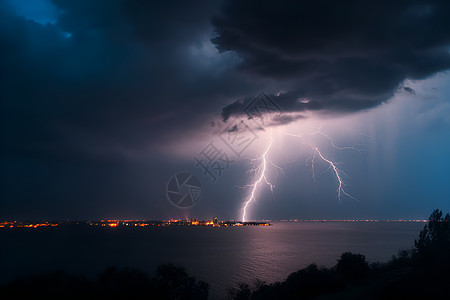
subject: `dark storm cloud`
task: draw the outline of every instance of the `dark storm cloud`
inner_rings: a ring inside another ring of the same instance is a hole
[[[225,126],[214,118],[225,104],[235,103],[223,110],[223,119],[240,112],[260,90],[268,91],[287,114],[276,116],[270,125],[286,124],[300,118],[305,110],[351,111],[376,105],[390,96],[404,78],[422,78],[449,67],[448,54],[448,4],[435,2],[422,3],[417,1],[389,3],[374,2],[371,6],[356,2],[340,6],[332,2],[283,4],[260,2],[226,1],[221,12],[222,0],[165,1],[113,0],[51,0],[51,9],[40,9],[48,0],[26,0],[38,9],[15,10],[25,3],[21,0],[0,1],[0,192],[0,217],[35,217],[74,218],[124,216],[128,210],[159,218],[170,217],[170,205],[164,198],[166,182],[181,166],[192,167],[191,160],[174,158],[173,153],[161,153],[168,145],[187,152],[183,139],[202,134],[202,126],[219,133]],[[235,210],[241,197],[231,188],[225,193],[211,189],[211,197],[226,215]],[[245,170],[236,168],[233,176],[228,176],[233,187],[242,182]],[[217,47],[222,51],[220,55],[209,41],[213,36]]]
[[[192,128],[208,124],[204,113],[219,110],[225,98],[240,85],[221,74],[210,75],[230,62],[224,56],[223,61],[216,60],[212,66],[198,66],[208,58],[192,55],[190,51],[204,51],[202,41],[209,41],[211,31],[210,18],[217,4],[209,1],[168,1],[157,3],[149,1],[87,1],[53,0],[53,4],[60,13],[56,23],[43,25],[15,14],[13,9],[3,2],[0,8],[0,34],[1,46],[0,61],[2,104],[2,135],[4,143],[2,151],[13,154],[26,153],[61,156],[87,153],[107,158],[107,153],[121,148],[148,149],[165,141],[179,131],[179,127]]]
[[[91,207],[97,213],[109,207],[113,198],[123,205],[128,201],[140,201],[145,206],[152,194],[148,185],[163,187],[172,170],[163,166],[174,162],[159,152],[166,144],[178,142],[195,128],[209,125],[209,120],[204,116],[217,112],[236,90],[247,89],[245,83],[228,74],[227,68],[234,58],[229,55],[212,55],[206,44],[211,37],[212,27],[209,21],[218,4],[210,1],[136,1],[114,0],[103,1],[53,0],[53,4],[57,12],[56,22],[44,23],[50,16],[18,14],[6,1],[0,1],[0,93],[1,139],[0,206],[1,216],[25,213],[41,217],[51,212],[60,217],[71,214],[69,207]],[[156,212],[162,191],[162,187],[152,203]],[[29,203],[39,203],[39,210],[29,207]],[[134,177],[142,168],[146,176]],[[140,179],[144,183],[139,187],[135,186]]]
[[[293,93],[291,92],[281,92],[274,95],[266,95],[269,97],[282,108],[283,111],[294,111],[315,110],[321,108],[320,104],[318,102],[314,102],[304,99],[303,100]],[[237,115],[251,117],[245,113],[246,109],[251,103],[256,98],[252,97],[248,97],[241,100],[237,100],[230,104],[224,107],[221,114],[223,121],[227,121],[232,115]],[[280,121],[280,125],[289,123],[298,119],[302,116],[294,117],[285,115],[281,115],[276,118]]]
[[[279,1],[254,1],[228,0],[213,21],[218,36],[212,40],[221,52],[234,51],[245,60],[240,67],[244,72],[263,78],[290,85],[286,94],[281,96],[274,96],[285,110],[326,109],[334,111],[352,111],[373,107],[390,98],[402,82],[406,79],[420,79],[450,68],[450,2],[445,0],[425,1]],[[240,111],[241,106],[245,106],[246,100],[235,102],[224,108],[222,116],[225,120],[232,114]]]

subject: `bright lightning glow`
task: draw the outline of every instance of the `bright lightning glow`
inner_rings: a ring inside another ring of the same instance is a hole
[[[316,158],[319,158],[329,166],[323,173],[324,173],[330,169],[332,169],[335,176],[338,182],[337,195],[338,200],[341,201],[341,196],[344,195],[356,201],[358,200],[343,189],[345,184],[342,178],[343,171],[338,168],[339,162],[334,162],[324,156],[318,147],[310,142],[308,137],[319,135],[327,139],[333,148],[339,150],[346,150],[363,151],[352,146],[342,147],[338,146],[334,143],[333,139],[321,130],[322,126],[319,126],[317,130],[313,132],[304,134],[298,134],[284,133],[285,135],[298,138],[302,144],[307,146],[313,150],[313,154],[310,158],[313,178],[315,179],[315,168]],[[266,184],[272,193],[273,193],[275,186],[267,179],[268,168],[269,164],[276,168],[284,174],[283,169],[272,162],[269,157],[269,153],[272,147],[274,140],[272,134],[272,130],[271,128],[269,136],[270,140],[261,156],[251,160],[253,162],[251,163],[260,162],[250,170],[256,174],[254,182],[251,184],[244,186],[244,188],[250,188],[251,191],[243,206],[242,222],[247,222],[247,211],[250,204],[256,200],[256,195],[259,188],[262,184]]]
[[[325,163],[329,164],[329,168],[323,172],[325,172],[331,168],[334,172],[336,178],[338,182],[337,196],[339,201],[341,201],[341,194],[345,195],[352,199],[357,201],[357,199],[346,192],[343,187],[344,183],[340,174],[343,173],[337,166],[339,163],[330,160],[326,158],[321,152],[317,146],[313,146],[310,142],[306,141],[303,134],[296,135],[296,134],[285,133],[286,135],[299,138],[304,145],[308,145],[314,152],[314,153],[311,159],[312,175],[315,180],[315,159],[318,155]],[[307,134],[308,136],[312,136],[317,134],[322,136],[329,140],[332,147],[339,150],[349,150],[362,151],[358,149],[351,146],[349,147],[340,147],[336,146],[331,138],[326,134],[321,131],[322,126],[318,126],[320,127],[315,132]]]
[[[324,157],[320,151],[317,147],[314,147],[314,155],[312,159],[312,164],[314,169],[314,160],[317,154],[318,154],[321,159],[325,162],[328,163],[331,168],[332,168],[339,183],[338,189],[337,190],[339,202],[341,199],[341,193],[342,193],[354,200],[358,200],[352,196],[345,191],[343,187],[343,181],[339,173],[340,173],[339,169],[336,167],[337,163],[331,161]]]
[[[271,161],[267,157],[270,150],[272,146],[273,140],[272,133],[272,129],[270,129],[270,140],[265,150],[262,155],[258,158],[251,161],[262,161],[257,167],[252,169],[256,174],[259,173],[259,175],[255,182],[245,187],[251,187],[251,191],[250,195],[244,204],[243,209],[242,222],[246,222],[247,209],[248,205],[254,201],[256,196],[255,195],[259,185],[262,183],[266,183],[271,191],[272,193],[275,186],[269,182],[266,175],[267,169],[267,162],[271,163],[272,165],[281,170],[281,168],[277,166]]]
[[[340,150],[346,150],[363,151],[359,149],[352,146],[340,147],[335,145],[333,139],[322,131],[321,132],[322,125],[320,125],[317,130],[318,131],[314,132],[311,134],[309,135],[313,135],[317,134],[322,136],[326,138],[330,143],[333,148]]]

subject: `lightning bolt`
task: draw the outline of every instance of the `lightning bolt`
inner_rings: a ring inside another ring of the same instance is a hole
[[[262,155],[258,158],[251,160],[254,161],[262,161],[257,167],[252,169],[255,173],[259,173],[254,183],[244,186],[251,188],[251,192],[249,197],[244,203],[243,208],[242,221],[246,223],[247,209],[248,205],[253,202],[256,198],[256,192],[259,186],[263,183],[267,184],[272,194],[275,187],[267,178],[266,174],[267,170],[267,163],[269,162],[274,166],[282,170],[281,168],[276,165],[270,160],[268,158],[268,154],[273,144],[272,129],[270,129],[270,135],[269,133],[270,140],[265,150]]]
[[[358,201],[357,199],[345,191],[343,187],[345,184],[340,174],[346,174],[337,167],[338,162],[334,162],[324,156],[317,146],[312,145],[311,143],[305,140],[305,135],[305,134],[298,134],[284,133],[286,135],[298,138],[301,140],[302,144],[309,146],[313,150],[313,154],[311,159],[312,175],[315,180],[315,160],[317,156],[324,162],[328,164],[329,167],[323,173],[330,169],[332,169],[336,178],[338,182],[337,195],[339,201],[341,201],[341,195],[343,194],[352,199]],[[314,132],[306,134],[307,136],[320,135],[329,140],[331,145],[334,149],[343,150],[363,151],[359,149],[351,146],[347,147],[342,147],[336,146],[331,137],[321,131],[322,126],[318,126],[320,127]]]
[[[314,151],[311,157],[310,156],[312,171],[312,175],[315,179],[315,164],[316,158],[319,158],[329,166],[323,173],[331,169],[338,182],[337,195],[338,200],[341,201],[341,196],[344,195],[354,200],[359,201],[354,197],[346,192],[344,188],[345,184],[342,178],[343,171],[338,168],[339,162],[334,162],[324,156],[318,147],[310,143],[306,138],[312,136],[319,135],[327,139],[333,148],[339,150],[345,150],[364,151],[352,146],[341,147],[336,145],[331,137],[329,136],[321,130],[322,126],[320,126],[317,130],[313,132],[305,134],[293,134],[284,132],[285,135],[298,138],[303,144],[309,147]],[[265,150],[260,157],[251,160],[252,163],[259,162],[259,164],[251,169],[257,175],[253,183],[241,188],[250,188],[250,193],[243,205],[242,221],[247,222],[247,210],[249,205],[256,200],[256,193],[258,189],[262,184],[266,184],[269,188],[273,195],[275,185],[270,182],[267,177],[268,167],[268,163],[279,170],[284,174],[284,172],[282,168],[272,162],[269,158],[269,154],[274,140],[272,134],[272,129],[270,129],[269,142]]]
[[[341,147],[336,145],[335,144],[332,138],[325,133],[321,130],[323,126],[321,125],[320,125],[317,130],[317,131],[310,134],[308,135],[320,135],[328,140],[333,148],[339,150],[352,150],[362,152],[363,150],[357,148],[352,146]]]
[[[340,202],[341,200],[341,193],[345,195],[354,200],[358,200],[352,196],[345,191],[343,187],[344,183],[340,175],[340,171],[336,166],[338,163],[332,161],[324,157],[320,151],[317,147],[313,147],[314,151],[314,155],[312,159],[312,168],[314,168],[314,164],[315,158],[318,155],[322,160],[328,164],[329,164],[329,168],[332,168],[338,181],[339,185],[338,184],[337,195]]]

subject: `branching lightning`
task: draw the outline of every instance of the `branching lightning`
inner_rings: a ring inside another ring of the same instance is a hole
[[[341,176],[346,174],[338,168],[339,162],[335,162],[325,157],[318,147],[309,142],[307,138],[315,135],[319,135],[327,139],[333,148],[339,150],[345,150],[364,151],[352,146],[341,147],[336,145],[331,137],[329,136],[321,130],[322,126],[320,126],[317,130],[313,132],[305,134],[298,134],[284,133],[285,135],[297,138],[301,141],[302,144],[309,147],[314,151],[310,158],[313,178],[315,179],[315,166],[316,158],[319,158],[329,166],[323,173],[329,170],[333,170],[334,175],[338,182],[337,195],[338,200],[341,201],[341,196],[344,195],[352,199],[357,201],[357,199],[345,191],[344,188],[345,184]],[[260,157],[252,160],[253,163],[257,161],[261,162],[256,166],[251,169],[257,174],[254,183],[244,186],[251,189],[250,194],[244,203],[243,210],[242,221],[246,223],[247,217],[247,210],[249,205],[256,200],[256,193],[260,185],[265,183],[269,188],[272,193],[273,193],[275,186],[267,179],[268,164],[270,164],[278,169],[284,174],[283,169],[282,169],[271,161],[268,156],[274,140],[272,134],[272,128],[269,135],[270,139],[266,149]]]
[[[260,161],[260,164],[252,169],[255,173],[259,175],[255,181],[255,182],[244,187],[250,187],[251,191],[250,195],[247,199],[244,204],[243,209],[242,222],[246,222],[247,209],[248,205],[254,201],[256,197],[256,192],[261,183],[266,183],[272,193],[275,187],[267,178],[266,171],[267,173],[267,162],[274,166],[282,171],[282,169],[276,165],[267,157],[273,143],[272,130],[271,128],[270,133],[270,140],[265,150],[262,155],[258,158],[252,160],[251,162]]]
[[[312,160],[312,168],[314,168],[314,161],[316,156],[318,155],[322,160],[328,164],[329,164],[329,168],[332,168],[339,183],[337,191],[337,196],[340,202],[341,198],[341,193],[345,195],[354,200],[358,200],[352,196],[345,191],[343,187],[344,184],[340,174],[341,171],[336,166],[338,163],[332,161],[324,157],[320,151],[317,147],[314,147],[314,154]]]
[[[338,182],[337,195],[339,201],[341,201],[341,195],[343,194],[352,199],[357,201],[357,199],[348,193],[344,189],[345,184],[342,178],[341,174],[346,174],[336,166],[340,163],[338,162],[334,162],[324,156],[318,147],[313,145],[305,139],[305,135],[303,134],[296,135],[296,134],[285,133],[286,135],[298,138],[301,140],[302,144],[309,146],[313,151],[312,157],[310,159],[311,161],[312,175],[315,180],[315,160],[318,156],[324,163],[328,164],[328,168],[324,172],[324,174],[327,170],[332,169],[336,178]],[[335,145],[332,139],[326,134],[321,131],[322,126],[318,126],[320,127],[315,132],[307,134],[307,136],[320,135],[326,138],[334,149],[342,150],[346,150],[363,151],[359,149],[352,146],[344,147],[340,147]]]
[[[360,152],[363,150],[354,147],[352,146],[348,146],[342,147],[336,146],[332,138],[326,134],[321,130],[322,126],[323,125],[320,125],[317,130],[317,131],[310,134],[308,135],[320,135],[328,140],[333,148],[339,150],[349,150],[360,151]]]

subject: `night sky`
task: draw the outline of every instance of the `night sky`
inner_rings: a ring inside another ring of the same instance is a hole
[[[267,177],[275,187],[272,194],[266,185],[261,185],[248,212],[251,219],[370,218],[426,218],[434,207],[450,211],[450,11],[449,1],[321,1],[254,1],[232,0],[217,1],[33,0],[0,0],[0,81],[1,115],[0,220],[49,220],[118,218],[125,219],[209,218],[240,219],[243,205],[251,190],[247,187],[258,175],[250,171],[253,158],[261,156],[273,136]],[[166,197],[167,182],[178,172],[191,172],[200,180],[204,190],[200,201],[193,208],[181,209],[171,204]],[[194,161],[212,141],[232,161],[214,183]],[[257,138],[239,157],[222,141],[223,134],[233,132],[235,123],[246,125]],[[261,91],[280,109],[275,116],[263,113],[259,118],[244,112]],[[326,163],[316,159],[313,178],[312,165],[313,146],[331,161],[339,163],[345,191],[355,198],[337,195],[338,181]],[[307,135],[309,145],[285,133]],[[322,135],[308,135],[318,129],[333,141]]]

